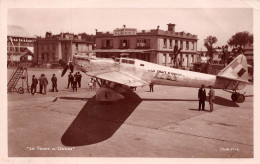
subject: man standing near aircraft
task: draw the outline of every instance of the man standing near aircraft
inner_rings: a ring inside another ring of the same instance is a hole
[[[153,88],[154,84],[152,83],[150,83],[149,87],[150,85],[150,92],[153,92]]]
[[[69,88],[70,84],[72,86],[74,79],[74,78],[71,72],[70,73],[68,76],[68,83],[67,88]]]
[[[36,90],[38,82],[37,77],[36,79],[34,74],[32,77],[31,91],[30,95],[31,94],[33,95],[36,94]]]
[[[213,88],[211,87],[213,86],[209,86],[210,89],[208,95],[209,93],[209,100],[210,108],[210,112],[214,111],[213,110],[213,104],[215,97],[215,92]]]
[[[52,91],[53,93],[56,89],[56,92],[58,92],[57,85],[57,78],[54,73],[52,79],[51,77],[52,85]]]
[[[198,93],[199,103],[199,112],[202,108],[202,110],[205,110],[205,105],[206,95],[206,91],[203,84],[202,86],[201,84],[201,88],[200,88]]]

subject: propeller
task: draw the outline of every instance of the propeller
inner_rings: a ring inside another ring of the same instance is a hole
[[[64,68],[62,72],[61,77],[63,77],[67,71],[69,68],[70,70],[73,74],[74,68],[74,67],[71,61],[70,61],[67,63],[60,59],[59,61],[60,65]]]

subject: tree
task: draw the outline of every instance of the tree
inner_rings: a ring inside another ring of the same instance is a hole
[[[213,56],[213,55],[216,51],[217,48],[218,50],[218,47],[214,48],[213,45],[214,44],[217,42],[217,38],[214,36],[208,36],[204,41],[204,45],[207,49],[207,51],[206,55],[210,57],[210,63],[212,62]]]
[[[237,46],[241,47],[245,46],[247,44],[252,44],[253,42],[253,35],[246,31],[242,32],[239,32],[232,36],[228,41],[228,45],[232,47],[239,47]]]

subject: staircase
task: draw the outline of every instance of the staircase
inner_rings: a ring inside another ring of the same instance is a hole
[[[11,79],[9,80],[7,88],[8,88],[8,93],[10,92],[14,92],[12,91],[17,89],[15,88],[20,78],[22,78],[23,74],[23,73],[26,68],[22,67],[17,67],[16,71],[12,74]]]

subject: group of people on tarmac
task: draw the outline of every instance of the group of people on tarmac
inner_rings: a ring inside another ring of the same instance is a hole
[[[68,89],[70,85],[71,86],[73,91],[77,91],[77,84],[79,88],[81,87],[81,83],[82,75],[81,76],[80,72],[76,72],[74,75],[74,77],[70,71],[70,74],[68,76],[68,83],[67,87]]]
[[[39,84],[39,93],[45,95],[47,92],[48,79],[46,78],[45,74],[41,74],[41,76],[37,79],[34,74],[32,77],[31,90],[30,94],[35,95],[36,93],[38,82]],[[72,73],[71,72],[68,76],[68,85],[67,89],[68,87],[69,89],[70,83],[73,90],[73,91],[77,91],[77,84],[79,88],[81,87],[81,83],[82,75],[81,76],[80,72],[76,72],[73,77]],[[53,74],[51,79],[52,85],[52,92],[58,92],[57,85],[57,78],[55,74]]]
[[[202,85],[201,86],[201,87],[198,92],[199,105],[199,109],[197,110],[202,111],[200,110],[204,111],[205,109],[206,93],[206,91],[204,87],[206,86]],[[210,112],[214,111],[213,110],[213,105],[215,98],[215,92],[212,86],[209,86],[210,89],[208,94],[209,96],[209,98]]]
[[[40,94],[44,94],[44,96],[47,92],[47,87],[48,83],[49,83],[47,78],[46,78],[45,74],[41,74],[41,75],[38,79],[34,76],[36,75],[32,75],[31,93],[29,93],[33,95],[36,94],[37,86],[39,82],[39,92]],[[51,79],[52,83],[52,91],[53,93],[56,89],[56,92],[58,92],[57,85],[57,78],[54,73]]]

